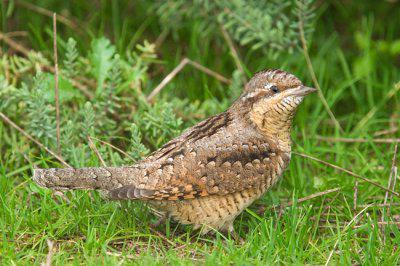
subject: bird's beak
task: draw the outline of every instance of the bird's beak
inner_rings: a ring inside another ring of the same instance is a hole
[[[307,95],[309,94],[317,91],[317,89],[305,86],[299,86],[299,87],[293,90],[293,95],[296,96],[302,97]]]

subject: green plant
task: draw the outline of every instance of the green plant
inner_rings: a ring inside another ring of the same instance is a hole
[[[226,29],[237,42],[254,50],[260,49],[264,52],[273,57],[277,57],[280,53],[285,52],[292,53],[296,48],[300,46],[298,30],[298,12],[300,11],[303,16],[303,22],[307,36],[311,35],[314,14],[312,5],[314,1],[310,0],[302,1],[280,1],[276,0],[270,1],[246,1],[242,0],[226,1],[214,1],[202,0],[182,1],[162,1],[157,8],[157,12],[160,16],[161,24],[165,27],[176,30],[185,25],[190,21],[203,20],[203,27],[205,27],[205,32],[209,33],[213,31],[217,31],[220,25]]]

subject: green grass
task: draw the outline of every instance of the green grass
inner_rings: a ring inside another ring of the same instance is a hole
[[[4,265],[42,263],[49,254],[47,240],[53,243],[52,262],[59,265],[70,264],[108,265],[127,264],[234,264],[263,265],[267,263],[292,264],[324,264],[332,251],[331,264],[395,265],[400,263],[400,255],[399,198],[394,197],[390,215],[384,214],[384,220],[395,224],[379,227],[384,208],[378,206],[385,198],[384,191],[362,180],[358,181],[357,209],[353,209],[355,178],[349,175],[308,159],[293,155],[290,166],[279,183],[236,219],[235,228],[244,241],[240,244],[218,232],[215,237],[200,236],[189,228],[169,221],[155,231],[148,226],[156,220],[143,203],[106,201],[98,192],[67,192],[65,199],[37,186],[31,181],[32,168],[63,167],[58,161],[4,122],[0,122],[0,260]],[[390,173],[395,143],[383,144],[371,142],[376,132],[399,126],[400,113],[399,92],[393,89],[400,80],[399,61],[399,41],[400,9],[398,3],[368,1],[360,5],[331,0],[318,5],[314,32],[309,40],[311,58],[322,90],[333,112],[343,128],[343,133],[335,129],[317,95],[309,96],[298,110],[293,129],[293,149],[338,165],[370,179],[386,187]],[[123,118],[113,126],[110,116],[92,132],[93,136],[111,143],[137,157],[129,130],[132,122],[139,126],[146,148],[153,150],[189,126],[212,114],[222,111],[233,101],[231,87],[188,66],[170,82],[155,100],[161,106],[149,107],[140,102],[185,56],[231,79],[236,66],[220,31],[212,32],[204,30],[204,20],[189,20],[177,31],[171,31],[156,50],[159,59],[148,60],[143,74],[133,73],[132,77],[143,81],[142,87],[133,86],[125,73],[116,93],[123,105],[118,114]],[[68,37],[75,37],[81,56],[91,53],[91,40],[106,36],[124,60],[136,45],[144,41],[155,42],[163,30],[148,1],[73,1],[64,3],[46,0],[37,5],[64,15],[81,26],[79,31],[59,23],[58,45],[62,70]],[[39,52],[52,61],[52,19],[19,6],[12,10],[4,0],[1,4],[2,32],[25,31],[27,35],[13,38],[19,43]],[[269,67],[282,68],[297,75],[307,86],[312,83],[303,54],[299,50],[293,54],[280,53],[277,58],[271,58],[260,51],[236,44],[248,79],[256,71]],[[80,135],[62,144],[64,155],[72,166],[100,166],[99,158],[87,147],[87,140]],[[79,132],[81,126],[79,115],[87,99],[71,85],[74,96],[61,101],[64,127],[70,118]],[[2,111],[27,131],[31,130],[25,104],[16,109],[15,105],[3,107]],[[109,166],[132,162],[103,144],[95,143]],[[23,81],[31,87],[34,70],[30,69],[17,77],[9,77],[19,92]],[[316,136],[370,139],[365,143],[326,142],[318,140]],[[335,192],[298,203],[298,199],[333,188],[341,188]],[[272,206],[289,201],[295,204],[280,211]],[[12,47],[2,43],[2,56],[13,53]],[[93,81],[98,77],[92,71],[80,73]],[[400,138],[398,130],[378,138]],[[174,113],[160,117],[166,103]],[[0,106],[8,100],[7,95],[0,90]],[[43,137],[41,141],[54,148],[52,141]],[[127,69],[132,72],[139,61],[134,61]],[[0,61],[0,70],[5,69],[7,62]],[[101,98],[91,101],[95,108],[98,100],[101,106]],[[359,218],[348,224],[360,212]],[[89,88],[93,93],[96,85]]]

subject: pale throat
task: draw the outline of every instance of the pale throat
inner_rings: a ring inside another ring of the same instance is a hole
[[[295,109],[291,105],[290,107],[285,104],[279,103],[272,105],[265,104],[262,100],[258,103],[255,103],[252,109],[249,114],[251,120],[266,137],[270,140],[274,141],[278,145],[281,150],[289,152],[291,151],[291,130],[293,119],[295,113]]]

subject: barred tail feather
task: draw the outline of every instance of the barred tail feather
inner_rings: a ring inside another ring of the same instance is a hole
[[[114,189],[129,184],[132,179],[132,174],[134,174],[134,169],[130,167],[106,167],[102,168],[62,168],[40,169],[34,169],[33,180],[38,184],[43,187],[62,190],[68,189],[72,189],[95,190],[95,189],[106,190]]]

